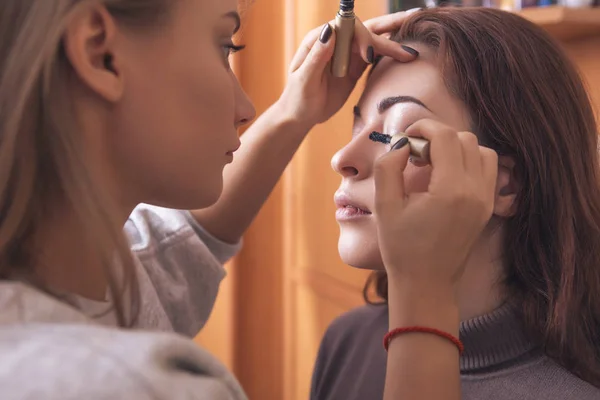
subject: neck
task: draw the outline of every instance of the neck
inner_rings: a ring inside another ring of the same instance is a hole
[[[45,285],[58,292],[74,294],[97,300],[105,299],[107,288],[107,280],[101,262],[94,254],[94,247],[74,215],[61,215],[60,218],[47,219],[36,235],[36,275]]]
[[[104,259],[112,243],[101,236],[94,234],[94,229],[105,222],[99,215],[82,218],[81,214],[91,211],[84,208],[83,200],[74,205],[62,199],[52,202],[51,213],[47,213],[40,222],[34,238],[35,273],[38,278],[51,289],[67,294],[74,294],[91,299],[102,300],[106,298],[107,289],[106,262],[99,255],[99,249],[103,249]],[[107,212],[113,213],[114,232],[121,231],[128,216],[135,205],[132,201],[125,201],[126,197],[117,183],[118,174],[113,170],[109,155],[110,153],[106,138],[110,127],[107,123],[110,119],[107,111],[97,104],[97,99],[89,94],[86,89],[76,87],[76,113],[79,117],[80,131],[83,135],[83,145],[80,151],[84,154],[88,176],[84,179],[91,179],[94,188],[100,188],[94,195]],[[75,213],[78,206],[82,211]]]
[[[107,294],[108,282],[106,267],[98,251],[100,243],[90,233],[88,223],[93,224],[93,221],[82,221],[72,210],[68,210],[64,207],[53,214],[44,218],[34,238],[35,273],[37,278],[51,289],[64,294],[73,294],[95,300],[104,300]],[[129,213],[121,213],[123,221],[118,229],[120,231]]]
[[[502,284],[503,270],[500,257],[501,251],[501,230],[499,229],[489,235],[485,234],[474,247],[467,261],[464,274],[459,283],[458,291],[459,295],[458,299],[461,322],[492,312],[505,302],[505,296]]]

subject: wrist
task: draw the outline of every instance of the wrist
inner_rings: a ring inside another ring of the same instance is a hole
[[[458,330],[460,322],[460,313],[455,288],[451,285],[434,287],[430,285],[407,281],[399,283],[391,279],[388,284],[389,329],[411,326],[423,326],[438,329],[458,337]]]
[[[273,112],[277,119],[281,121],[294,130],[303,132],[306,134],[317,124],[298,110],[297,104],[298,100],[296,99],[288,99],[284,96],[282,96],[273,104],[269,110]]]

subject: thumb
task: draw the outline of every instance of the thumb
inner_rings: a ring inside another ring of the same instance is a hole
[[[404,178],[403,174],[408,162],[409,156],[409,151],[408,140],[396,149],[385,154],[376,161],[374,169],[375,193],[375,207],[376,215],[384,218],[388,215],[397,213],[404,208],[405,200]]]
[[[325,70],[333,55],[335,44],[335,32],[330,23],[327,23],[322,30],[318,40],[314,44],[311,49],[304,62],[299,69],[309,79],[317,76],[320,78]]]

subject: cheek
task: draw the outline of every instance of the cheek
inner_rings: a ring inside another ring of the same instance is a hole
[[[177,86],[179,90],[179,107],[186,118],[193,126],[185,127],[190,130],[213,130],[212,135],[218,135],[218,130],[222,131],[227,128],[231,129],[234,125],[235,98],[233,81],[230,70],[224,65],[224,61],[217,55],[206,56],[196,55],[190,59],[178,74]]]
[[[405,187],[406,193],[418,193],[427,191],[429,184],[431,176],[431,167],[429,166],[418,167],[410,163],[409,163],[404,173]]]
[[[154,193],[155,198],[165,196],[160,202],[181,208],[182,203],[170,203],[171,199],[184,194],[194,201],[210,194],[211,198],[220,195],[222,174],[226,159],[225,153],[238,143],[238,137],[234,122],[234,87],[230,72],[216,55],[207,55],[204,60],[200,54],[186,55],[172,52],[173,57],[159,60],[142,62],[127,76],[125,96],[117,106],[112,117],[115,134],[110,145],[110,153],[118,173],[126,183],[136,182],[135,192]],[[197,195],[193,190],[202,190]]]

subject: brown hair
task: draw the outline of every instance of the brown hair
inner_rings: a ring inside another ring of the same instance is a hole
[[[514,14],[494,9],[441,8],[417,12],[410,16],[393,38],[397,42],[421,42],[437,50],[443,74],[450,92],[464,103],[470,112],[472,127],[482,144],[514,159],[516,176],[520,186],[516,215],[503,221],[506,233],[503,239],[505,274],[509,299],[519,305],[524,325],[533,339],[542,346],[546,354],[572,373],[600,388],[600,191],[598,169],[597,127],[590,101],[577,71],[555,41],[538,26]],[[384,272],[375,272],[365,285],[364,298],[371,303],[368,294],[374,288],[379,297],[387,302],[387,279]]]
[[[132,323],[125,321],[122,294],[127,284],[132,286],[132,303],[137,292],[133,264],[129,248],[122,232],[122,222],[115,217],[111,201],[93,184],[85,162],[81,156],[81,138],[73,112],[69,83],[74,74],[62,46],[62,38],[68,19],[81,6],[92,3],[88,0],[2,0],[0,6],[0,279],[21,279],[49,291],[35,274],[36,249],[32,247],[32,237],[39,228],[41,217],[52,213],[51,205],[63,204],[75,213],[84,231],[95,245],[98,256],[102,262],[119,323],[123,325]],[[121,24],[141,29],[165,22],[172,1],[160,0],[99,0],[117,20]]]

